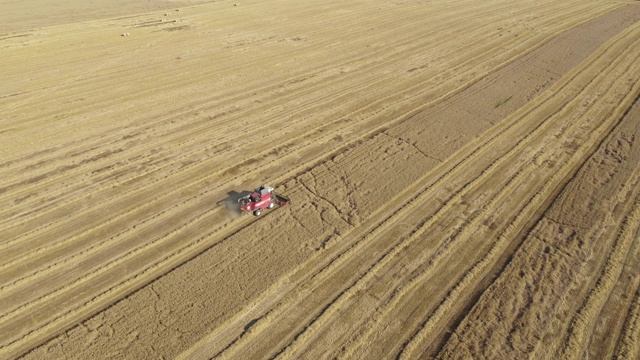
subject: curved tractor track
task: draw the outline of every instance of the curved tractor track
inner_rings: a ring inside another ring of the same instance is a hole
[[[223,1],[158,11],[166,2],[154,2],[143,14],[138,6],[105,9],[103,17],[88,12],[74,20],[55,14],[30,31],[8,18],[0,40],[0,74],[0,99],[3,104],[0,141],[0,358],[309,358],[636,358],[640,356],[640,148],[640,4],[617,1],[383,1],[249,1],[239,4]],[[230,204],[238,193],[264,183],[291,197],[294,205],[271,211],[260,217],[239,216]]]

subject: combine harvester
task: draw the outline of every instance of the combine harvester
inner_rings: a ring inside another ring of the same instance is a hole
[[[280,206],[285,206],[291,204],[291,200],[284,196],[276,193],[272,187],[266,186],[263,185],[250,194],[249,194],[237,200],[240,205],[240,209],[246,213],[253,212],[254,216],[259,216],[264,209],[272,209],[276,204]]]

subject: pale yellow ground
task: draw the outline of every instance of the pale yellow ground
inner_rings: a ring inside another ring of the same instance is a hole
[[[0,358],[275,358],[610,358],[640,357],[640,102],[640,3],[616,1],[419,1],[415,0],[297,1],[38,1],[29,3],[0,0],[0,146]],[[292,198],[292,206],[269,210],[260,217],[238,214],[234,199],[263,183]]]

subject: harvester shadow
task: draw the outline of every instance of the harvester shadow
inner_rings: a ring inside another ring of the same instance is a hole
[[[220,205],[224,205],[232,214],[237,215],[241,215],[242,211],[238,202],[239,199],[247,195],[251,194],[251,191],[242,190],[244,191],[238,192],[233,190],[227,193],[228,197],[218,203]]]

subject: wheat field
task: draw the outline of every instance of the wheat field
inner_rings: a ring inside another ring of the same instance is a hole
[[[0,42],[0,358],[358,359],[475,358],[504,359],[636,359],[640,357],[640,24],[640,4],[636,1],[393,0],[131,1],[61,2],[38,0],[30,4],[4,1]],[[256,217],[238,212],[237,196],[266,183],[293,201]]]

